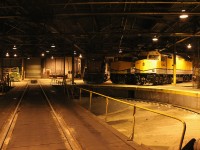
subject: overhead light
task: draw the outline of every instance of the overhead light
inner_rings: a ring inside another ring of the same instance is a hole
[[[15,46],[14,44],[13,49],[17,49],[16,44]]]
[[[192,47],[191,43],[190,45],[189,43],[187,46],[188,49],[191,49]]]
[[[44,52],[43,54],[42,52],[41,56],[45,56]]]
[[[183,14],[179,16],[180,19],[184,19],[188,18],[188,15],[187,14]]]
[[[9,57],[9,53],[7,51],[6,56],[7,57]]]
[[[185,10],[182,10],[183,14],[182,13],[179,17],[180,19],[184,19],[188,18],[188,14],[185,13]]]
[[[51,59],[54,59],[53,55],[52,57],[51,55]]]
[[[75,50],[74,53],[75,56],[77,54]]]
[[[14,57],[17,57],[17,54],[14,54]]]
[[[31,57],[27,57],[28,61],[30,58]]]
[[[53,44],[50,46],[53,48],[55,48],[55,45]]]
[[[47,50],[46,49],[46,53],[49,53],[51,51]]]
[[[152,39],[153,42],[157,42],[158,40],[158,39],[155,35]]]
[[[119,52],[120,53],[124,52],[120,49]]]
[[[80,53],[79,58],[82,58],[82,55]]]

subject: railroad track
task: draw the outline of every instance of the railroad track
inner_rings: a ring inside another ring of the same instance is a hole
[[[163,106],[167,108],[172,108],[173,106],[173,108],[182,110],[187,111],[192,113],[196,113],[196,114],[200,115],[200,111],[198,110],[193,109],[186,107],[178,105],[171,104],[155,101],[147,101],[139,99],[130,99],[132,98],[125,99],[121,98],[119,99],[124,100],[128,102],[135,103],[133,102],[138,102],[138,104],[140,103],[152,105],[156,105]]]
[[[46,92],[40,84],[39,83],[37,84],[27,84],[24,90],[24,91],[15,107],[11,112],[10,117],[9,117],[0,131],[0,149],[3,150],[7,149],[9,146],[10,142],[12,142],[12,137],[14,142],[15,139],[13,137],[14,131],[17,130],[20,123],[20,116],[26,115],[24,114],[30,111],[35,110],[35,111],[29,113],[32,114],[40,110],[37,108],[41,108],[41,111],[48,110],[47,116],[43,118],[51,116],[54,123],[54,127],[55,125],[59,134],[65,149],[74,150],[78,150],[82,148],[80,146],[75,139],[70,133],[66,124],[64,120],[55,110],[48,97]],[[39,115],[35,117],[33,114],[32,118],[34,121],[34,117],[39,118],[37,119],[42,120]],[[52,124],[50,122],[47,126]],[[30,131],[25,131],[28,132],[32,132]],[[17,131],[16,134],[17,136]]]

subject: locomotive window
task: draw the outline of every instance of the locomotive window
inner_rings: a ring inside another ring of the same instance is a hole
[[[159,55],[149,55],[149,59],[152,60],[159,60]]]
[[[138,60],[147,59],[147,56],[140,56],[139,55]]]
[[[162,56],[161,59],[161,61],[166,61],[166,57],[164,56]]]

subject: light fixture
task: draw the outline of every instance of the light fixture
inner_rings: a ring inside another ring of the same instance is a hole
[[[179,17],[180,19],[184,19],[188,18],[188,14],[185,13],[185,10],[182,10],[183,15],[182,13]]]
[[[77,54],[75,50],[74,53],[75,56]]]
[[[31,57],[27,57],[28,61],[30,58]]]
[[[158,39],[155,35],[152,39],[153,42],[157,42],[158,40]]]
[[[14,50],[17,49],[16,45],[14,45],[13,48]]]
[[[7,51],[6,56],[7,57],[9,57],[9,53]]]
[[[123,52],[122,49],[119,49],[119,53],[122,53]]]
[[[52,57],[51,55],[51,59],[54,59],[53,55]]]
[[[46,54],[42,53],[41,56],[44,57],[45,55]]]
[[[53,44],[50,46],[53,48],[55,48],[55,45]]]
[[[81,55],[80,53],[79,58],[82,58],[82,54]]]
[[[46,53],[49,53],[51,51],[47,50],[46,49]]]
[[[190,45],[189,43],[187,46],[188,49],[191,49],[192,47],[191,43]]]
[[[15,52],[14,57],[17,57],[17,54]]]

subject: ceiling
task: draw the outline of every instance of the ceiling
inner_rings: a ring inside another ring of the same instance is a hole
[[[137,54],[142,51],[147,51],[157,49],[166,52],[174,52],[186,54],[191,56],[197,53],[199,48],[200,24],[200,2],[194,0],[186,1],[183,0],[170,2],[160,1],[155,0],[151,1],[145,0],[141,1],[121,0],[116,1],[112,0],[107,1],[97,0],[89,0],[87,1],[79,0],[10,0],[1,0],[0,9],[0,50],[3,57],[6,52],[10,52],[16,51],[20,57],[39,57],[43,51],[46,55],[63,56],[72,55],[74,50],[79,54],[88,55],[94,55],[92,54],[108,56],[118,54],[120,49],[124,53],[133,53]],[[184,9],[189,16],[189,17],[183,20],[178,17]],[[185,46],[190,43],[192,44],[192,49],[188,50]],[[151,38],[157,36],[159,40],[157,42],[153,42]],[[55,44],[56,48],[51,48],[51,44]],[[12,49],[15,44],[18,50]],[[48,53],[45,51],[51,51]]]

